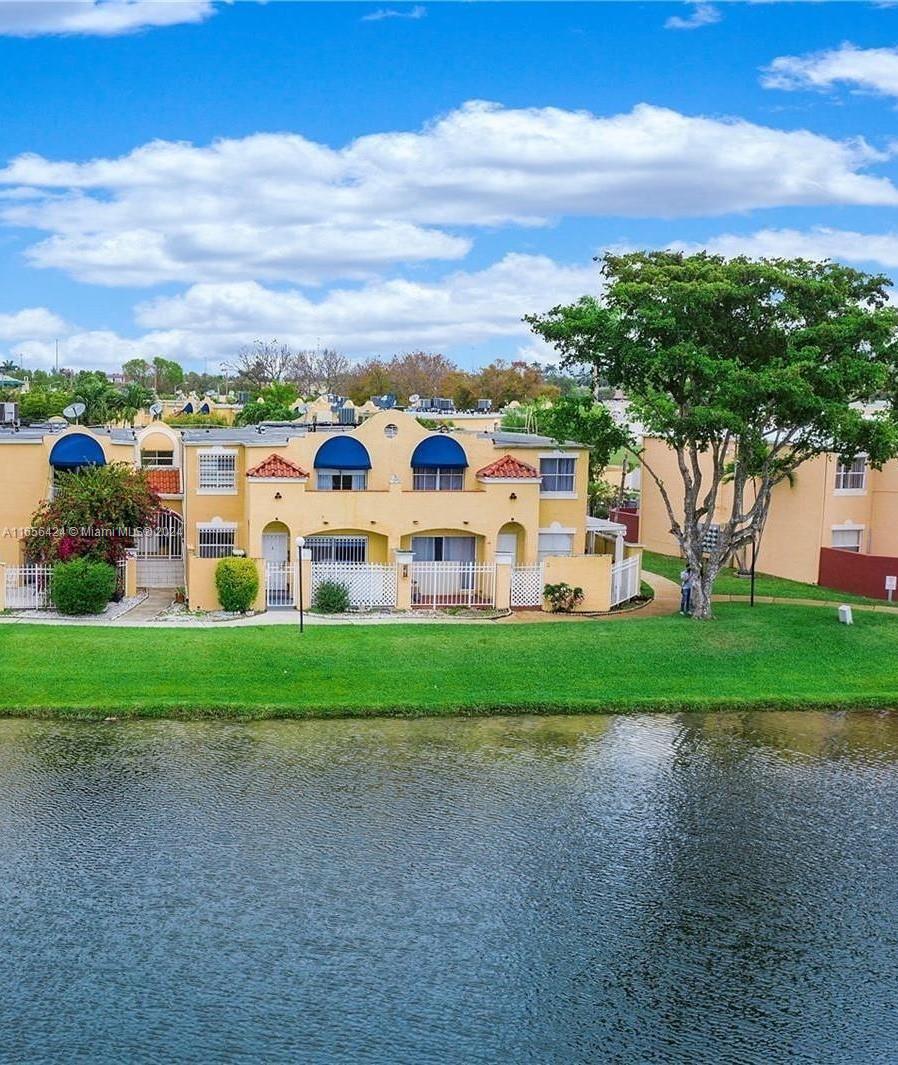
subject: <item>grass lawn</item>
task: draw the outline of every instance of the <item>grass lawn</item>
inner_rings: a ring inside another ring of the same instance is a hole
[[[756,573],[755,586],[755,595],[778,598],[826,600],[837,602],[888,605],[884,599],[875,599],[823,587],[760,573]],[[648,571],[678,582],[683,568],[682,559],[646,551],[643,555],[643,568]],[[719,574],[714,586],[714,594],[748,596],[750,592],[750,579],[737,576],[735,570],[727,569]]]
[[[567,712],[775,707],[885,707],[898,705],[898,618],[860,612],[853,627],[838,625],[834,611],[806,607],[725,605],[714,622],[695,622],[678,615],[613,622],[464,625],[311,626],[302,637],[293,626],[178,630],[0,625],[0,712],[93,718],[105,716],[265,717],[526,712]]]

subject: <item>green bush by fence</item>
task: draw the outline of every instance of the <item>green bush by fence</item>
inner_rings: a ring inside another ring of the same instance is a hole
[[[251,559],[236,556],[221,558],[216,567],[215,580],[219,601],[224,611],[246,613],[254,603],[258,592],[259,584],[258,572],[255,562]]]
[[[58,563],[52,568],[51,597],[57,610],[62,614],[71,615],[97,614],[103,611],[115,592],[116,586],[116,572],[113,566],[105,562],[93,561],[87,558],[76,558],[70,561]]]

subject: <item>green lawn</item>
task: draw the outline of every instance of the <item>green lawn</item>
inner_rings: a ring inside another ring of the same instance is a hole
[[[887,605],[885,599],[873,599],[854,594],[756,572],[755,587],[756,596],[780,598],[824,600],[851,603]],[[683,568],[683,559],[646,551],[643,555],[643,569],[678,582]],[[714,594],[748,596],[750,592],[750,580],[736,575],[735,570],[727,569],[720,573],[714,585]]]
[[[13,714],[57,714],[70,717],[135,716],[310,716],[527,712],[566,712],[774,707],[898,706],[898,619],[885,614],[858,612],[853,628],[837,624],[834,611],[810,607],[725,605],[714,622],[697,622],[678,615],[607,622],[468,625],[310,626],[302,636],[294,626],[180,630],[0,625],[0,710]]]

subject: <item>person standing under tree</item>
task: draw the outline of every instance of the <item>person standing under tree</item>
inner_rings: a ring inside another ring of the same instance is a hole
[[[687,615],[690,613],[691,603],[691,596],[694,580],[693,576],[688,566],[680,573],[681,593],[680,613]]]

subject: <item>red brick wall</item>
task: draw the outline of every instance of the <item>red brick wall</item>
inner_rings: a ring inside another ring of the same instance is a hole
[[[639,538],[639,513],[635,511],[614,508],[609,513],[610,520],[625,525],[627,529],[626,540],[629,543],[637,543]]]
[[[898,575],[898,557],[870,555],[828,548],[820,548],[818,583],[822,586],[875,598],[887,599],[885,588],[885,575]],[[892,597],[898,603],[898,591]]]

